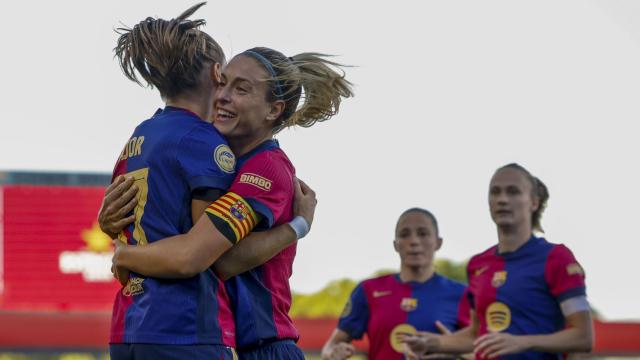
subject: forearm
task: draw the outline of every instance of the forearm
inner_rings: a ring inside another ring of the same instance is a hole
[[[437,347],[436,353],[463,354],[473,352],[475,336],[475,331],[471,325],[467,327],[449,335],[444,335],[439,337]]]
[[[227,250],[231,247],[232,243],[219,232],[207,217],[202,217],[188,233],[163,239],[144,246],[125,246],[118,250],[114,256],[114,265],[126,268],[134,272],[147,276],[163,278],[187,278],[195,275],[205,270]]]
[[[339,329],[335,329],[331,336],[327,341],[323,347],[321,351],[321,357],[324,359],[345,359],[353,355],[355,351],[355,347],[351,346],[352,339],[350,335],[344,331]]]
[[[523,339],[527,345],[527,348],[533,351],[559,353],[582,352],[587,352],[591,351],[592,345],[592,336],[591,332],[585,329],[577,328],[568,328],[555,333],[546,335],[533,335],[523,336]]]
[[[185,244],[184,234],[172,237],[143,246],[125,246],[118,250],[114,259],[114,265],[128,269],[133,272],[146,276],[162,278],[185,278],[193,276],[198,273],[193,263],[189,261],[191,252]]]
[[[287,247],[296,242],[296,234],[288,224],[284,224],[268,231],[258,232],[254,232],[250,234],[231,249],[225,253],[214,263],[213,267],[217,274],[224,280],[247,271],[265,263]]]

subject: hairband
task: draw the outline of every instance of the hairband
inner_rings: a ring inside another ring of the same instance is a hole
[[[271,75],[275,82],[276,94],[280,100],[284,95],[282,82],[277,78],[277,74],[274,69],[272,63],[265,57],[257,52],[250,50],[246,50],[242,54],[250,56],[257,60],[261,62]]]

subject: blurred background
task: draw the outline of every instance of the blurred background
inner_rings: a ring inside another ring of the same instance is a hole
[[[269,46],[290,55],[311,50],[336,55],[336,61],[351,65],[346,75],[355,85],[356,97],[345,101],[338,116],[310,129],[288,129],[277,136],[300,176],[318,192],[319,204],[313,230],[300,244],[291,285],[296,294],[292,312],[302,333],[300,345],[313,356],[325,341],[355,283],[374,274],[398,270],[400,261],[392,246],[394,223],[402,211],[415,205],[431,210],[438,218],[445,243],[439,253],[438,272],[462,279],[467,258],[493,245],[497,240],[486,202],[488,181],[497,167],[516,160],[548,184],[552,196],[543,220],[548,240],[568,245],[586,270],[589,299],[598,315],[595,356],[639,356],[640,317],[637,255],[640,251],[637,228],[640,174],[637,120],[640,116],[640,3],[634,0],[444,1],[340,1],[246,0],[229,2],[211,1],[195,15],[208,21],[205,30],[220,42],[229,57],[253,46]],[[126,81],[113,57],[117,26],[132,26],[147,16],[172,18],[197,1],[126,0],[0,2],[0,39],[3,49],[0,64],[0,305],[0,358],[104,358],[111,305],[117,286],[110,276],[111,244],[95,225],[96,214],[115,160],[136,125],[163,105],[156,92]]]

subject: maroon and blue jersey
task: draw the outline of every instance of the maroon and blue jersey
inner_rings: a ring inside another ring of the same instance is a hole
[[[141,246],[168,237],[188,232],[192,225],[191,203],[194,193],[217,189],[226,190],[235,176],[235,157],[220,134],[213,126],[187,110],[171,107],[166,107],[138,126],[122,152],[114,170],[114,178],[119,175],[133,176],[138,189],[137,198],[138,202],[134,211],[137,219],[120,234],[120,239],[132,246]],[[116,296],[112,318],[110,343],[137,343],[182,345],[191,344],[210,344],[234,346],[235,328],[227,294],[222,283],[210,269],[189,279],[170,280],[145,277],[132,273],[128,283]]]
[[[473,257],[468,264],[469,291],[479,322],[479,336],[491,332],[504,332],[516,335],[535,334],[549,334],[563,330],[565,326],[565,319],[559,306],[562,301],[579,296],[586,296],[584,271],[566,246],[547,242],[544,238],[532,237],[516,251],[500,254],[495,246]],[[531,351],[508,356],[501,356],[500,359],[563,359],[561,354],[546,353]]]
[[[296,248],[295,244],[290,246],[262,265],[230,279],[225,283],[230,297],[237,327],[236,340],[238,349],[258,347],[273,341],[284,339],[298,340],[299,335],[288,314],[291,304],[291,293],[289,285]],[[293,213],[295,169],[286,155],[280,148],[276,140],[268,140],[238,159],[237,175],[229,191],[242,197],[262,219],[252,231],[266,230],[292,220]]]
[[[436,274],[425,282],[402,282],[398,274],[392,274],[363,281],[354,289],[339,321],[338,328],[354,339],[360,339],[366,332],[369,340],[369,359],[378,360],[404,360],[402,344],[400,340],[404,333],[414,334],[418,331],[440,332],[435,324],[436,320],[441,321],[449,330],[453,331],[468,326],[470,306],[464,285]]]

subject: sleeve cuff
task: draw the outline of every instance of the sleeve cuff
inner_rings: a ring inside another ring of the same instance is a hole
[[[570,289],[563,292],[556,296],[556,300],[559,302],[562,302],[568,299],[579,296],[586,296],[586,288],[584,287],[579,287],[571,289]]]
[[[252,198],[245,198],[245,201],[253,208],[254,212],[261,214],[263,218],[255,229],[258,230],[271,229],[274,225],[274,219],[273,214],[269,208],[262,203]]]

